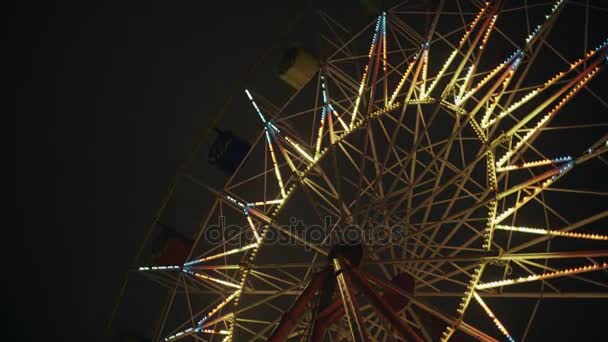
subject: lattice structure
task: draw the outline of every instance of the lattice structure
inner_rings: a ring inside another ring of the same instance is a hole
[[[581,27],[585,50],[571,63],[552,44],[552,30],[570,15],[589,13],[588,3],[561,1],[539,4],[492,1],[440,1],[430,13],[400,5],[380,14],[368,28],[346,39],[346,32],[327,39],[334,50],[325,60],[315,81],[298,91],[282,106],[269,105],[251,88],[242,97],[250,102],[251,114],[259,117],[260,132],[246,160],[222,189],[208,189],[217,199],[203,225],[191,258],[182,265],[141,265],[141,274],[170,273],[171,295],[158,336],[168,341],[190,338],[207,341],[263,340],[269,337],[318,270],[333,266],[335,289],[327,295],[344,303],[345,316],[326,329],[327,340],[386,340],[400,335],[376,310],[378,304],[358,299],[338,259],[326,259],[333,244],[345,241],[350,227],[390,228],[391,242],[365,241],[361,268],[383,280],[407,271],[417,283],[408,304],[398,313],[424,340],[446,340],[470,337],[479,340],[521,340],[531,328],[538,297],[608,299],[606,227],[608,214],[605,188],[607,169],[606,103],[593,87],[606,82],[605,70],[608,59],[608,29],[592,44],[598,33]],[[214,247],[204,239],[209,222],[219,216],[241,224],[243,229]],[[288,339],[309,340],[314,320],[327,304],[313,299],[306,305],[309,316],[294,324]],[[173,297],[186,295],[189,317],[178,327],[165,326],[166,317],[177,308]],[[505,314],[500,308],[507,301],[526,297],[531,305],[524,314]],[[292,231],[290,217],[322,227],[320,240],[311,237],[312,228]],[[431,18],[424,32],[411,27],[403,17],[421,15]],[[517,15],[524,19],[518,38],[500,28]],[[595,101],[601,118],[575,110],[580,100]],[[599,201],[600,211],[581,211],[567,201]],[[366,55],[353,53],[358,41],[372,39]],[[442,331],[429,331],[427,315],[443,323]],[[571,177],[580,167],[592,189]],[[581,130],[586,141],[568,141],[572,131]],[[295,104],[297,97],[311,100],[308,109]],[[277,243],[277,235],[293,243]],[[608,19],[606,9],[594,8]]]

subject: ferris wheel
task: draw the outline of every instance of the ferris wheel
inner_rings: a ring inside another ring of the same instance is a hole
[[[327,17],[323,19],[331,28],[323,38],[330,52],[320,60],[300,49],[293,50],[282,77],[296,90],[283,104],[275,105],[254,88],[243,90],[242,99],[259,125],[258,135],[243,153],[223,188],[214,188],[192,174],[189,180],[215,197],[184,257],[184,262],[139,265],[138,272],[170,288],[169,302],[163,307],[158,332],[159,340],[232,341],[270,340],[275,341],[470,341],[525,340],[534,331],[541,299],[569,307],[567,301],[608,304],[608,209],[606,205],[608,164],[608,110],[605,69],[608,63],[608,30],[594,31],[588,23],[608,18],[608,8],[584,1],[473,1],[440,1],[431,9],[409,1],[380,13],[370,24],[354,34]],[[567,329],[556,321],[551,330]],[[584,310],[569,315],[590,315]]]

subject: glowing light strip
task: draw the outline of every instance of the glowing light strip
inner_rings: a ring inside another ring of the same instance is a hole
[[[263,123],[266,124],[267,122],[267,121],[256,103],[248,89],[245,90],[245,91],[252,104],[259,116]]]
[[[439,341],[442,342],[447,342],[451,337],[455,331],[455,330],[453,327],[449,326],[448,325],[444,331],[443,331]]]
[[[551,12],[547,15],[545,15],[545,24],[549,20],[563,2],[563,0],[557,0],[552,7]],[[533,43],[536,38],[537,33],[539,32],[542,25],[537,25],[535,29],[526,39],[526,44],[528,44]]]
[[[299,171],[296,167],[291,158],[289,154],[287,153],[285,148],[283,148],[282,144],[278,144],[278,147],[281,154],[284,158],[287,164],[293,172],[297,174]],[[314,163],[312,162],[307,165],[314,165]]]
[[[199,273],[186,270],[183,270],[184,272],[195,276],[195,277],[210,281],[226,286],[238,289],[240,289],[240,285],[232,283],[224,280],[213,277]]]
[[[481,43],[479,46],[479,50],[483,50],[488,40],[491,33],[492,32],[497,19],[497,15],[494,15],[485,33]]]
[[[169,337],[164,338],[164,341],[171,341],[180,338],[186,337],[194,333],[196,329],[192,328],[187,328],[189,329],[184,330],[173,335],[167,336]]]
[[[511,342],[515,342],[515,341],[511,336],[504,326],[498,319],[490,309],[476,291],[473,294],[475,299],[482,307],[486,313],[496,326],[507,339]]]
[[[475,64],[472,64],[469,68],[468,72],[466,74],[461,86],[458,95],[456,96],[455,103],[459,103],[461,98],[464,96],[465,91],[468,86],[469,82],[471,81],[471,77],[475,68]]]
[[[512,65],[509,69],[507,74],[501,86],[501,90],[498,94],[494,96],[482,119],[481,124],[482,127],[486,127],[488,121],[495,109],[503,95],[514,74],[521,59],[520,57],[516,64]]]
[[[411,104],[424,104],[435,103],[436,101],[436,99],[429,97],[427,97],[423,99],[410,99],[406,102],[408,105]],[[400,104],[395,104],[398,105]],[[392,106],[394,106],[393,104]]]
[[[554,112],[558,110],[585,85],[588,81],[592,79],[594,75],[598,73],[600,68],[598,66],[601,61],[599,58],[589,66],[585,71],[585,73],[580,73],[570,81],[550,98],[546,100],[543,104],[539,106],[533,111],[523,118],[507,131],[506,135],[510,136],[530,121],[535,117],[550,104],[556,100],[565,92],[570,89],[566,96],[562,98],[553,111]],[[604,57],[608,53],[608,49],[602,53]]]
[[[600,67],[596,67],[590,72],[571,89],[566,96],[561,99],[556,106],[540,120],[533,129],[529,130],[525,136],[511,149],[507,152],[497,161],[496,166],[500,167],[512,156],[534,135],[552,118],[556,115],[559,110],[587,83],[600,71]],[[511,135],[512,128],[506,135]],[[521,125],[518,124],[515,128]]]
[[[477,122],[475,120],[471,120],[471,124],[473,128],[474,131],[480,140],[481,142],[485,143],[487,142],[487,138],[484,132]]]
[[[450,66],[457,54],[459,49],[455,49],[450,55],[447,60],[446,60],[433,81],[429,87],[425,95],[428,96],[432,91],[441,79],[449,66]]]
[[[322,92],[322,96],[324,104],[324,105],[328,105],[329,103],[328,97],[326,88],[325,79],[323,75],[320,76],[321,82]]]
[[[466,30],[465,33],[461,39],[459,43],[460,46],[462,46],[479,21],[480,21],[483,14],[488,8],[490,4],[489,0],[485,2],[485,6],[482,8],[473,21]]]
[[[545,20],[541,25],[537,25],[535,29],[526,39],[526,45],[524,50],[528,50],[531,45],[535,42],[538,33],[543,26],[552,18],[558,7],[562,4],[563,0],[557,0],[553,6],[551,12],[547,15],[545,15]],[[491,119],[489,123],[488,120],[489,119],[500,98],[500,95],[494,103],[488,110],[486,114],[481,122],[481,127],[486,128],[490,125],[501,119],[509,113],[509,111],[504,111],[499,114],[498,118]],[[538,92],[540,88],[532,91],[526,99],[526,101],[533,97]],[[505,90],[507,85],[511,79],[513,73],[504,81],[506,82],[502,85]],[[524,103],[517,103],[516,101],[517,107],[521,106]],[[516,69],[514,67],[513,71]]]
[[[404,84],[406,80],[413,68],[419,57],[420,53],[419,51],[414,57],[413,61],[408,65],[408,67],[405,72],[393,93],[388,103],[389,106],[392,105],[399,92]]]
[[[225,306],[237,296],[240,294],[241,290],[237,290],[229,296],[227,297],[221,302],[198,322],[198,326],[200,326],[217,313]]]
[[[284,139],[292,145],[303,157],[312,163],[314,162],[314,160],[307,152],[302,149],[302,147],[287,136],[284,136]]]
[[[534,89],[512,104],[506,109],[500,113],[497,117],[490,120],[486,123],[482,123],[482,128],[487,128],[522,106],[539,94],[563,78],[563,77],[598,53],[602,49],[608,47],[608,38],[607,40],[594,49],[586,53],[585,56],[570,64],[568,70],[559,72],[549,79],[542,85]]]
[[[516,63],[521,59],[517,58],[521,51],[519,51],[514,54],[506,61],[500,64],[487,74],[469,91],[461,98],[456,102],[457,105],[461,105],[478,91],[490,80],[495,76],[502,70],[507,66],[512,63]]]
[[[352,130],[354,123],[355,125],[355,119],[357,115],[357,111],[359,110],[359,104],[361,101],[361,96],[363,93],[363,88],[365,87],[365,83],[367,76],[367,70],[369,69],[367,65],[366,64],[365,68],[361,82],[359,86],[359,90],[357,93],[357,98],[355,101],[355,107],[354,107],[350,122],[350,127]]]
[[[319,155],[321,147],[321,144],[323,133],[325,119],[327,108],[325,105],[322,110],[320,122],[318,131],[318,135],[316,144],[315,155],[315,159]]]
[[[283,197],[286,197],[282,178],[279,169],[269,132],[269,129],[271,129],[278,134],[280,131],[275,125],[266,119],[257,105],[252,96],[250,92],[246,89],[245,91],[247,95],[265,126],[265,133],[267,140],[272,160],[280,190]],[[307,159],[310,158],[298,145],[286,138],[299,151],[308,157]]]
[[[474,289],[478,282],[480,276],[485,268],[485,263],[480,263],[475,269],[467,287],[465,294],[460,303],[457,312],[462,316],[469,303],[474,292]]]
[[[329,109],[328,106],[329,108],[328,98],[326,92],[326,86],[324,76],[321,75],[321,83],[323,99],[324,104],[321,115],[319,127],[317,140],[315,152],[315,158],[319,156],[323,134],[324,125],[326,113]]]
[[[226,195],[226,199],[227,199],[231,202],[239,206],[244,208],[246,205],[238,200],[228,195]]]
[[[252,214],[260,220],[264,222],[269,223],[271,222],[271,219],[267,216],[258,210],[257,210],[254,208],[249,208],[247,211],[248,214]],[[274,210],[278,210],[276,209],[281,206],[285,202],[281,202]]]
[[[181,269],[181,266],[175,265],[171,265],[169,266],[153,266],[147,267],[149,266],[143,266],[138,268],[139,271],[147,271],[166,270],[177,270]]]
[[[385,90],[384,95],[384,103],[385,107],[388,103],[387,94],[387,44],[386,23],[386,14],[384,11],[382,17],[383,18],[382,33],[383,58],[383,64],[384,82],[384,86]]]
[[[460,107],[452,103],[442,99],[440,103],[447,108],[455,112],[456,113],[464,115],[466,114],[466,111]]]
[[[278,200],[273,200],[263,201],[248,203],[247,204],[248,207],[258,206],[267,205],[279,204],[283,202],[283,199],[276,199]]]
[[[460,51],[468,38],[481,19],[482,15],[486,12],[491,2],[486,1],[484,6],[477,15],[473,21],[465,31],[464,35],[462,36],[456,49],[454,49],[448,58],[444,63],[431,85],[427,91],[427,94],[430,94],[435,87],[443,76],[448,67],[449,67],[459,51]],[[454,81],[453,79],[450,83]]]
[[[494,224],[494,220],[496,216],[498,207],[498,202],[496,198],[489,203],[488,218],[484,231],[483,237],[484,241],[482,247],[489,251],[491,249],[493,236]],[[489,188],[495,192],[498,186],[495,167],[494,166],[494,154],[489,151],[486,154],[486,165],[488,172],[488,182]],[[477,128],[477,125],[472,126]],[[476,122],[473,119],[472,122]]]
[[[531,275],[522,277],[484,283],[478,284],[475,288],[479,290],[500,287],[517,284],[560,277],[588,272],[605,269],[608,269],[608,262],[600,263],[579,267],[571,268],[538,274]]]
[[[507,108],[507,110],[503,111],[496,117],[491,119],[486,123],[482,123],[482,128],[486,128],[493,124],[526,103],[540,92],[544,87],[540,87],[533,90]]]
[[[390,111],[399,107],[400,107],[400,104],[398,103],[394,104],[393,104],[385,108],[380,109],[375,111],[370,114],[370,117],[378,117]]]
[[[199,328],[205,328],[206,326],[207,325],[202,325],[206,322],[217,313],[231,301],[239,295],[241,294],[241,290],[237,290],[229,296],[225,298],[212,310],[200,319],[197,324]]]
[[[428,43],[426,43],[427,45],[423,52],[422,59],[423,68],[422,71],[422,82],[420,88],[420,98],[424,98],[426,96],[425,89],[427,80],[428,66],[428,58],[429,52]]]
[[[541,166],[548,165],[552,165],[556,163],[568,162],[574,159],[570,156],[563,157],[552,159],[546,159],[535,161],[521,163],[517,165],[510,165],[502,167],[496,169],[497,172],[504,172],[508,171],[524,169]]]
[[[201,258],[185,263],[184,266],[191,266],[195,264],[203,262],[220,258],[229,255],[234,254],[248,250],[257,247],[258,246],[257,242],[252,244],[246,245],[242,247],[229,250],[225,252],[206,257]]]
[[[348,131],[350,129],[348,127],[329,102],[329,98],[327,94],[327,88],[324,77],[325,76],[321,75],[321,80],[322,94],[324,105],[322,110],[317,139],[315,151],[314,155],[314,159],[318,158],[320,154],[323,134],[325,123],[327,116],[333,114],[337,119],[344,130],[344,131]],[[331,120],[331,118],[328,119]]]
[[[539,186],[534,188],[531,194],[527,195],[522,198],[513,206],[507,209],[502,213],[496,217],[493,223],[498,224],[513,213],[518,209],[529,201],[537,195],[543,190],[548,187],[566,172],[574,166],[574,162],[570,162],[560,168],[558,172],[549,178],[548,178]]]
[[[465,311],[469,304],[473,296],[475,287],[478,283],[481,275],[485,267],[486,263],[481,263],[474,269],[473,275],[470,279],[465,292],[459,304],[457,311],[459,315],[460,319],[456,320],[451,326],[447,326],[443,332],[440,341],[447,342],[455,331],[456,326],[461,322]]]
[[[376,43],[377,41],[377,37],[380,32],[379,30],[382,19],[382,15],[377,18],[377,20],[376,25],[374,31],[374,33],[368,54],[368,57],[371,57]]]
[[[540,188],[542,191],[544,189],[557,179],[557,177],[562,175],[567,169],[573,165],[573,162],[569,162],[570,165],[566,164],[566,165],[559,168],[554,168],[536,176],[532,177],[527,180],[512,186],[496,195],[496,199],[502,199],[513,193],[527,188],[534,189],[538,187],[532,185],[537,183],[542,182]]]
[[[177,338],[189,336],[190,334],[199,332],[206,333],[211,333],[212,330],[203,328],[202,324],[206,322],[207,320],[218,312],[233,299],[242,291],[238,290],[232,294],[221,302],[213,309],[200,320],[198,322],[196,328],[189,328],[168,337],[164,338],[164,341],[169,341],[177,339]],[[218,333],[224,335],[229,334],[229,331],[224,330],[220,330]]]
[[[592,234],[588,233],[568,232],[556,230],[550,230],[538,228],[523,227],[500,225],[498,225],[494,228],[501,230],[514,231],[533,234],[575,238],[581,239],[598,240],[608,241],[608,235]]]
[[[330,103],[329,107],[331,110],[331,111],[338,120],[341,125],[345,131],[348,131],[348,127],[347,126],[340,116],[338,114],[331,104]]]
[[[203,329],[199,329],[201,330],[197,330],[197,332],[209,334],[230,335],[228,330],[221,330]]]
[[[270,135],[267,129],[265,131],[266,138],[267,140],[270,153],[278,184],[283,198],[287,197],[286,194],[283,182],[276,157]]]
[[[452,54],[446,63],[445,63],[440,72],[442,76],[443,73],[448,67],[451,63],[457,52],[463,48],[466,41],[477,25],[483,14],[487,10],[490,5],[490,1],[486,1],[485,5],[477,15],[477,16],[460,40],[458,47],[452,53]],[[453,74],[452,78],[444,88],[443,94],[447,96],[447,92],[452,90],[455,84],[458,79],[466,61],[470,56],[474,49],[472,45],[465,54],[464,59],[456,69]],[[479,41],[481,32],[479,32],[474,40],[475,45]],[[439,81],[440,77],[439,75],[435,79],[433,86]]]
[[[373,50],[376,44],[377,38],[379,31],[380,24],[382,20],[382,16],[379,16],[377,20],[375,31],[370,48],[368,55],[369,60],[367,65],[365,66],[361,82],[359,88],[357,97],[355,103],[351,118],[350,128],[352,129],[355,123],[356,117],[365,85],[367,81],[368,72],[370,68],[372,61],[372,56]]]
[[[257,229],[256,229],[254,224],[253,221],[249,215],[247,215],[246,218],[251,228],[257,242],[259,243],[261,242],[261,238],[259,234],[258,233]]]
[[[280,131],[272,122],[268,122],[268,124],[276,133],[280,133]]]

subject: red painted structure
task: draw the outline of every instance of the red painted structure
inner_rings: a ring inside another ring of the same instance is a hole
[[[341,252],[334,256],[345,266],[345,271],[355,286],[360,291],[357,296],[364,295],[377,312],[384,317],[399,334],[407,340],[422,342],[423,340],[409,324],[399,316],[398,312],[405,308],[409,302],[409,298],[399,293],[396,289],[413,295],[415,282],[412,276],[407,273],[401,273],[394,277],[389,284],[382,282],[374,281],[375,277],[369,277],[357,268],[358,260],[354,257],[354,268]],[[321,294],[327,283],[334,281],[335,274],[332,269],[328,267],[315,275],[288,312],[285,313],[269,340],[275,342],[287,340],[288,336],[295,327],[311,301]],[[343,317],[346,312],[341,298],[337,298],[324,307],[317,313],[312,332],[311,341],[323,341],[327,328]],[[444,326],[441,321],[428,315],[423,315],[425,324],[429,323],[429,330],[434,332]],[[370,284],[370,280],[383,289],[383,295],[378,294]]]

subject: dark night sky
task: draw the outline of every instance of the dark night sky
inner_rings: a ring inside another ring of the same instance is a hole
[[[16,296],[5,293],[16,307],[4,313],[17,323],[9,333],[19,334],[23,341],[35,336],[63,336],[61,340],[93,340],[102,330],[127,267],[143,234],[179,164],[183,162],[222,104],[256,59],[275,43],[286,44],[282,33],[298,12],[315,7],[304,1],[199,1],[150,1],[83,3],[62,5],[22,3],[18,23],[12,30],[25,63],[14,86],[25,96],[18,98],[16,152],[17,194],[15,201],[22,207],[16,229],[4,228],[17,234],[4,242],[10,244],[7,261],[17,267],[13,273]],[[340,17],[337,4],[323,5],[328,12]]]
[[[11,248],[10,256],[24,255],[29,264],[36,263],[36,275],[21,267],[16,271],[27,286],[18,285],[25,300],[15,298],[16,311],[9,315],[23,327],[25,336],[58,336],[71,340],[83,332],[88,341],[100,333],[108,317],[116,293],[137,246],[179,164],[184,160],[223,102],[254,61],[272,45],[285,43],[281,33],[302,9],[311,9],[306,2],[266,1],[262,3],[223,1],[137,1],[131,2],[76,3],[59,5],[22,3],[20,23],[15,29],[18,49],[23,51],[28,65],[18,83],[26,97],[20,100],[19,131],[31,133],[19,139],[16,166],[21,189],[17,193],[20,205],[25,210],[21,217],[22,227],[14,237],[22,242]],[[33,244],[24,250],[22,244]]]

